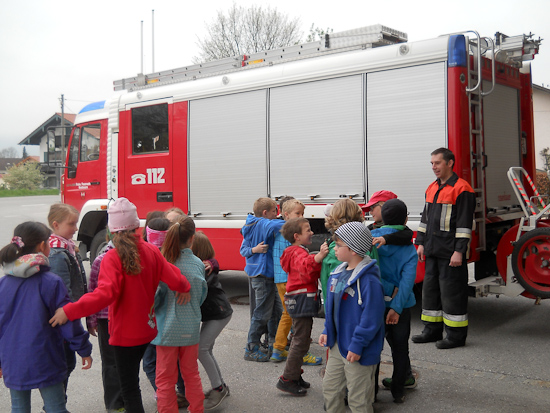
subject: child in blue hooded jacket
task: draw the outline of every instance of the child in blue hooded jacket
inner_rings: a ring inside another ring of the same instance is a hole
[[[50,247],[48,241],[51,232],[44,224],[36,222],[24,222],[16,227],[11,243],[0,250],[0,263],[4,268],[5,276],[0,278],[0,378],[3,377],[5,386],[10,389],[12,411],[31,411],[31,389],[39,389],[44,402],[44,411],[67,412],[64,383],[67,377],[67,367],[63,342],[65,339],[71,350],[79,353],[83,360],[83,369],[89,369],[92,363],[91,352],[92,346],[88,339],[89,335],[83,328],[80,321],[71,322],[56,328],[49,327],[49,320],[58,308],[70,302],[67,290],[61,278],[50,271],[48,258]]]
[[[248,215],[246,222],[242,229],[243,240],[240,250],[241,255],[246,258],[245,272],[249,276],[250,286],[251,306],[253,308],[244,359],[248,361],[267,362],[272,354],[265,354],[260,349],[260,339],[267,327],[268,338],[271,349],[275,340],[278,325],[282,311],[281,301],[277,299],[278,294],[274,281],[273,247],[275,235],[284,225],[284,220],[277,220],[277,205],[273,199],[263,197],[256,200],[253,207],[254,215]]]
[[[416,276],[417,254],[414,246],[411,241],[408,245],[381,245],[378,250],[381,279],[384,290],[386,308],[385,313],[385,336],[391,348],[394,367],[392,377],[383,379],[382,383],[385,388],[390,389],[395,403],[402,403],[404,399],[404,388],[414,388],[417,384],[412,374],[409,356],[409,344],[411,312],[410,308],[416,304],[413,288]],[[392,199],[385,202],[381,209],[382,218],[384,225],[371,231],[374,238],[397,232],[402,231],[407,221],[407,208],[404,202],[398,199]]]
[[[335,251],[337,259],[343,262],[331,275],[328,282],[325,327],[319,339],[319,344],[330,348],[323,384],[323,393],[326,411],[330,413],[341,412],[345,409],[344,400],[345,388],[348,388],[348,404],[352,412],[373,412],[376,367],[379,363],[384,337],[384,302],[383,291],[376,262],[367,255],[372,246],[372,235],[363,223],[354,221],[342,225],[335,232]]]

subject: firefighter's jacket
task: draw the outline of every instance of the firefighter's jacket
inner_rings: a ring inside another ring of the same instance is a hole
[[[474,212],[476,203],[475,194],[468,182],[454,174],[442,186],[439,179],[430,184],[425,195],[426,201],[417,233],[415,244],[424,246],[424,254],[429,257],[435,257],[449,259],[455,251],[463,253],[465,258],[468,250],[468,245],[471,238]]]

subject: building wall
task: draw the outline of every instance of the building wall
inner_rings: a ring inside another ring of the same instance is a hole
[[[536,162],[536,168],[543,170],[545,167],[545,159],[539,154],[543,149],[550,146],[550,89],[536,85],[533,85],[534,126],[535,132]]]

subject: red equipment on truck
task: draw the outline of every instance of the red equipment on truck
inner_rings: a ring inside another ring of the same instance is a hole
[[[525,195],[523,175],[535,175],[535,153],[530,65],[523,63],[537,55],[540,42],[529,35],[510,37],[497,33],[495,41],[472,32],[449,34],[423,41],[407,42],[407,34],[379,25],[327,35],[324,40],[130,78],[114,82],[115,92],[108,100],[87,106],[77,116],[70,141],[62,187],[63,200],[82,211],[77,238],[83,251],[90,251],[92,259],[104,242],[108,202],[123,195],[137,205],[141,219],[150,211],[177,206],[189,214],[213,242],[221,268],[242,270],[245,262],[239,254],[240,231],[255,199],[265,195],[276,200],[287,194],[303,200],[313,230],[324,239],[324,206],[346,196],[363,205],[372,193],[382,189],[394,191],[409,206],[409,225],[416,230],[423,207],[425,187],[434,179],[429,164],[431,150],[444,146],[450,148],[456,155],[455,172],[475,188],[477,204],[470,258],[474,263],[477,295],[492,293],[550,298],[550,231],[542,227],[547,210],[529,187]],[[509,172],[512,186],[504,178]],[[418,281],[424,276],[419,268]]]

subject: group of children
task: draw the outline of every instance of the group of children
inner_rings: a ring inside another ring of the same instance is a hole
[[[233,312],[217,276],[219,269],[212,246],[205,234],[195,231],[194,221],[178,209],[148,214],[143,237],[135,234],[140,225],[135,205],[121,197],[108,207],[108,245],[93,263],[88,287],[82,262],[72,238],[77,229],[78,211],[65,203],[52,205],[48,218],[51,230],[43,224],[28,221],[15,227],[13,240],[0,251],[0,261],[7,276],[0,278],[0,375],[10,390],[13,411],[30,411],[30,390],[39,388],[46,412],[66,412],[66,394],[69,377],[76,365],[75,351],[83,358],[83,369],[91,368],[91,345],[79,319],[87,316],[88,333],[99,336],[105,408],[110,412],[144,412],[139,385],[139,367],[145,354],[144,368],[156,392],[158,412],[177,412],[179,407],[188,406],[191,413],[214,409],[230,394],[212,350],[217,337],[230,320]],[[321,364],[323,359],[309,355],[313,318],[318,315],[322,294],[325,306],[325,325],[318,344],[329,347],[323,386],[325,409],[329,412],[343,412],[345,397],[353,412],[372,411],[384,336],[390,345],[394,364],[394,374],[381,383],[392,392],[395,402],[404,402],[404,389],[416,386],[409,360],[410,309],[415,303],[412,288],[416,273],[416,251],[411,242],[412,232],[406,227],[407,211],[405,204],[389,191],[378,191],[365,206],[376,221],[368,229],[364,222],[364,211],[351,199],[338,200],[327,212],[325,226],[333,236],[312,255],[308,250],[313,234],[302,202],[287,196],[280,204],[282,219],[278,219],[277,203],[269,198],[258,198],[243,228],[242,250],[252,291],[252,314],[244,360],[287,362],[275,387],[294,396],[305,396],[310,385],[302,378],[302,364]],[[204,366],[213,389],[203,395],[197,360]],[[267,348],[260,340],[267,334]]]
[[[326,211],[325,226],[333,237],[321,244],[318,252],[311,254],[306,247],[312,243],[313,234],[308,220],[303,217],[305,208],[302,202],[286,196],[280,204],[281,216],[284,220],[277,219],[277,204],[269,198],[259,198],[254,205],[254,215],[249,215],[242,230],[243,240],[240,253],[246,258],[246,269],[255,297],[244,360],[253,361],[286,361],[284,371],[276,383],[277,388],[294,396],[305,396],[310,384],[303,379],[301,366],[305,363],[310,346],[313,317],[317,316],[320,306],[319,279],[325,306],[325,327],[318,341],[320,345],[330,347],[323,382],[324,409],[329,412],[344,412],[346,399],[352,412],[371,412],[377,389],[380,356],[385,336],[391,348],[394,365],[393,376],[382,381],[383,386],[391,390],[395,403],[403,403],[405,395],[404,389],[416,386],[410,364],[408,345],[410,330],[410,308],[416,303],[412,289],[416,276],[417,255],[412,242],[412,232],[406,225],[408,215],[406,205],[390,191],[379,191],[374,194],[363,210],[351,199],[340,199]],[[364,222],[364,213],[370,211],[375,221],[368,229]],[[260,340],[266,330],[268,346],[263,349]],[[286,350],[288,336],[292,328],[289,350]],[[282,315],[277,309],[277,304],[283,307]]]
[[[119,198],[108,207],[108,244],[104,252],[93,262],[88,289],[82,262],[72,238],[77,229],[78,211],[65,203],[52,205],[48,219],[51,230],[42,223],[26,222],[17,226],[11,242],[0,251],[0,262],[7,276],[0,278],[0,374],[10,391],[13,411],[30,412],[31,389],[39,388],[46,412],[66,412],[66,393],[69,376],[76,366],[75,351],[83,358],[83,369],[90,369],[92,362],[89,334],[98,335],[101,356],[105,406],[108,412],[144,412],[139,385],[140,362],[151,344],[155,345],[155,378],[158,412],[177,412],[182,403],[188,406],[191,413],[216,408],[229,393],[212,351],[215,340],[230,319],[232,310],[217,277],[219,268],[211,243],[203,233],[196,232],[193,220],[176,207],[149,223],[144,230],[148,242],[135,233],[141,224],[135,206],[125,198]],[[201,361],[214,388],[204,396],[197,361]],[[179,369],[185,385],[182,395],[175,395]],[[80,322],[80,317],[86,317],[89,333],[85,332]]]

